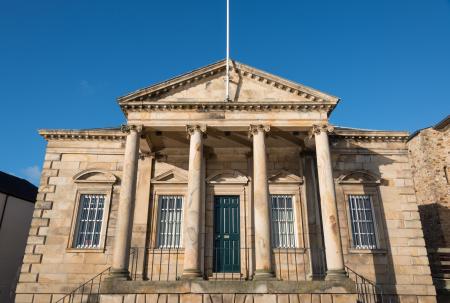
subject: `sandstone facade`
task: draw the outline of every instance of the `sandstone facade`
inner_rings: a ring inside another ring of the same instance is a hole
[[[121,129],[71,130],[41,130],[48,143],[41,184],[16,297],[17,302],[55,302],[76,287],[102,272],[102,282],[91,280],[102,287],[94,299],[103,302],[263,302],[355,302],[361,291],[362,276],[391,299],[403,302],[435,302],[435,290],[432,282],[418,209],[407,145],[408,134],[403,132],[371,131],[329,126],[328,116],[338,102],[337,98],[235,62],[232,67],[231,101],[223,101],[225,62],[214,64],[120,98],[119,103],[127,118],[128,125]],[[95,247],[74,248],[80,224],[81,195],[102,195],[104,211],[99,239]]]

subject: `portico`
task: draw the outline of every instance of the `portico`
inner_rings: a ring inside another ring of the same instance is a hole
[[[153,156],[157,158],[164,154],[169,157],[172,152],[186,150],[188,167],[182,168],[187,176],[185,190],[179,192],[184,198],[182,229],[183,242],[178,245],[183,251],[182,278],[204,277],[208,270],[205,261],[210,253],[206,245],[211,232],[207,232],[205,216],[207,200],[209,169],[209,158],[230,152],[245,154],[249,165],[242,174],[250,181],[243,188],[249,191],[244,230],[246,234],[246,253],[251,254],[246,265],[251,268],[250,276],[256,279],[272,278],[275,274],[271,214],[271,199],[267,158],[269,148],[279,149],[278,154],[283,154],[283,147],[295,151],[298,155],[292,160],[301,162],[300,152],[308,149],[316,151],[323,223],[326,263],[328,267],[328,278],[344,276],[343,258],[338,220],[331,160],[328,139],[328,116],[339,99],[311,89],[235,63],[231,72],[231,101],[223,101],[218,93],[222,84],[223,64],[217,64],[161,84],[142,90],[119,99],[119,103],[127,116],[128,122],[127,130],[132,129],[127,136],[124,163],[137,163],[136,134],[149,143]],[[123,184],[130,189],[128,194],[120,200],[118,220],[121,227],[115,243],[113,273],[126,273],[128,265],[124,252],[130,247],[132,223],[122,218],[129,217],[134,192],[139,191],[136,187],[137,170],[134,165],[124,165]],[[304,178],[301,171],[293,170],[292,174],[300,179]],[[304,216],[296,224],[306,224]],[[156,159],[154,165],[164,161]],[[237,164],[230,164],[235,168],[239,168]],[[271,165],[271,173],[275,172]]]
[[[188,158],[187,180],[185,196],[186,200],[183,223],[183,252],[184,258],[182,274],[182,278],[193,278],[205,276],[205,257],[208,253],[205,244],[205,233],[205,226],[206,190],[208,185],[205,167],[208,162],[204,155],[204,149],[211,149],[208,138],[208,129],[217,137],[219,131],[204,125],[186,125],[186,142],[189,147]],[[251,188],[253,200],[252,207],[248,208],[248,218],[254,218],[248,227],[254,231],[254,245],[245,253],[252,253],[254,262],[251,268],[251,276],[256,279],[262,279],[274,277],[275,273],[272,250],[270,202],[269,187],[270,178],[267,172],[267,158],[266,137],[271,137],[270,125],[248,125],[248,145],[242,148],[253,152],[245,155],[251,162],[253,169]],[[322,215],[324,219],[323,225],[326,262],[328,267],[327,278],[333,279],[345,276],[339,230],[336,226],[337,210],[334,193],[334,184],[331,171],[331,162],[328,139],[329,126],[324,125],[313,125],[309,133],[314,135],[315,146],[318,162],[318,172]],[[124,223],[119,220],[126,215],[130,219],[130,199],[125,197],[119,201],[127,206],[120,205],[118,215],[121,234],[114,246],[114,260],[121,259],[113,269],[114,277],[121,274],[127,276],[129,261],[125,252],[131,246],[131,232],[123,232],[132,228],[131,222]],[[132,129],[127,136],[126,144],[125,163],[137,163],[139,155],[132,146],[136,146],[136,135],[139,131],[140,127],[130,126],[125,129]],[[124,166],[124,176],[123,183],[136,187],[137,170],[134,165]],[[168,132],[159,130],[157,136],[181,137],[181,133],[172,130]],[[299,133],[298,138],[298,151],[305,140],[310,140],[306,136],[307,132]],[[271,142],[277,142],[279,136],[291,136],[290,132],[283,133],[278,130]],[[144,129],[140,131],[139,136],[154,136]],[[230,137],[233,131],[229,130],[223,134],[224,138]],[[233,136],[242,137],[242,132],[237,131]],[[297,153],[299,162],[301,153]],[[158,148],[157,144],[152,147]],[[228,193],[234,194],[232,190]]]

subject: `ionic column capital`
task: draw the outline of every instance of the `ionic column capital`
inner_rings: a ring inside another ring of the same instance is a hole
[[[270,130],[270,125],[250,125],[249,128],[249,134],[248,132],[249,137],[253,137],[251,136],[258,134],[256,133],[261,132],[268,133]]]
[[[206,125],[188,125],[187,124],[186,129],[188,140],[194,133],[194,132],[198,131],[202,133],[203,134],[205,134],[207,129]]]
[[[143,127],[142,125],[133,125],[123,124],[125,125],[121,125],[121,131],[128,134],[132,131],[134,131],[141,134]]]
[[[334,127],[331,125],[327,123],[322,123],[324,124],[316,124],[312,125],[312,129],[310,130],[309,137],[312,137],[321,133],[322,132],[324,132],[328,134],[334,132]]]

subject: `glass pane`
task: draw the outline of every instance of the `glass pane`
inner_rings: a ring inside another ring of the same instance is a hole
[[[294,214],[293,208],[292,197],[284,195],[271,195],[271,216],[272,220],[271,225],[272,229],[273,245],[276,248],[291,248],[296,246],[295,241]]]
[[[159,221],[159,235],[158,248],[171,248],[180,247],[181,222],[182,220],[182,197],[178,196],[160,196],[159,201],[160,206]]]
[[[360,248],[365,249],[376,248],[376,232],[372,207],[371,197],[368,195],[349,195],[349,201],[350,215],[352,231],[353,240],[353,244],[355,248]]]
[[[78,219],[74,244],[74,247],[81,248],[94,248],[99,246],[100,242],[100,235],[103,217],[103,213],[104,205],[105,195],[84,195],[84,194],[80,196],[80,206],[79,210]]]

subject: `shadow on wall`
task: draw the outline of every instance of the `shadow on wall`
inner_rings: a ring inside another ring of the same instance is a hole
[[[423,229],[425,241],[427,249],[435,249],[441,247],[446,247],[446,243],[444,235],[445,231],[441,223],[441,220],[450,220],[450,209],[438,203],[419,205],[419,211]]]
[[[438,293],[439,294],[443,295],[446,300],[449,300],[448,287],[446,281],[445,276],[450,274],[450,266],[447,264],[450,259],[450,250],[447,246],[446,239],[446,233],[448,233],[448,228],[446,224],[444,224],[450,220],[450,209],[438,203],[428,204],[420,205],[419,208],[420,217],[423,228],[425,243],[427,249],[429,262],[434,284]]]
[[[378,200],[379,212],[378,233],[382,233],[381,249],[385,250],[385,253],[363,254],[358,254],[354,248],[344,256],[346,264],[360,275],[365,276],[359,269],[361,264],[363,268],[370,264],[373,264],[374,282],[382,288],[384,293],[389,295],[389,301],[394,302],[398,301],[395,284],[397,284],[394,267],[391,242],[388,229],[386,216],[385,205],[393,201],[385,201],[382,196],[383,187],[387,188],[390,183],[382,178],[377,186],[362,184],[363,193],[371,193],[376,189]],[[350,143],[346,143],[345,146],[337,146],[341,144],[336,139],[332,139],[333,170],[336,178],[354,171],[365,171],[377,176],[383,176],[380,168],[395,164],[395,160],[389,158],[381,154],[376,153],[372,150]],[[336,184],[337,188],[336,192],[340,213],[348,214],[346,209],[348,201],[344,198],[344,188]],[[341,244],[351,250],[351,226],[348,227],[346,215],[340,220],[345,220],[345,222],[340,222],[341,226],[345,228],[340,231],[347,233],[347,242]],[[338,150],[352,150],[351,154],[344,152]],[[370,261],[366,258],[373,258]]]

